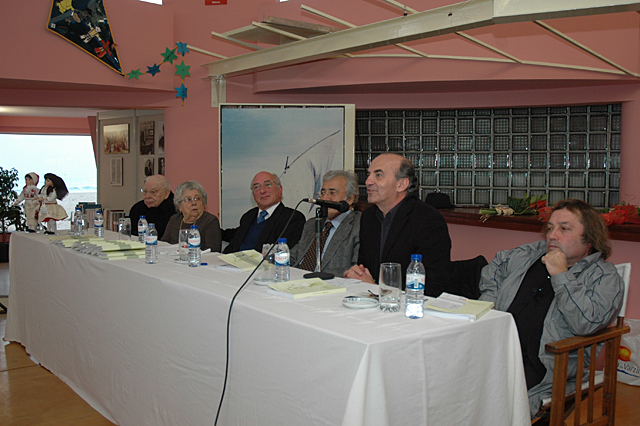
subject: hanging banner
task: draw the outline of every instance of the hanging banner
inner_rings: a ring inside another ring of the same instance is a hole
[[[107,16],[102,0],[52,0],[51,12],[47,27],[51,31],[62,37],[122,75],[122,68],[120,63]]]

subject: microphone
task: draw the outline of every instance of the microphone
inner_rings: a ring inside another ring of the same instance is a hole
[[[347,212],[350,208],[349,204],[345,201],[336,202],[310,198],[304,198],[302,201],[317,205],[324,207],[335,209],[341,213]]]

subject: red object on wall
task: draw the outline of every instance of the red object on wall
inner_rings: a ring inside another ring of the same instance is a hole
[[[227,4],[227,0],[205,0],[205,5],[225,5]]]

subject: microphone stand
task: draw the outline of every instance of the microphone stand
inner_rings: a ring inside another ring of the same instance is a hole
[[[328,280],[334,278],[334,274],[322,272],[321,265],[321,236],[323,229],[323,219],[328,218],[328,207],[325,205],[317,208],[316,213],[315,221],[316,235],[316,270],[319,272],[314,272],[303,275],[304,278],[317,278],[324,279]]]

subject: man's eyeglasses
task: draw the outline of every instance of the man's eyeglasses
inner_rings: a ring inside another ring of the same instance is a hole
[[[159,194],[160,190],[158,189],[146,190],[148,189],[143,188],[140,190],[143,195],[150,195],[154,197]]]
[[[341,194],[337,191],[332,189],[330,190],[325,190],[323,189],[317,193],[317,196],[320,198],[324,196],[328,195],[331,197],[335,197]]]
[[[267,181],[262,184],[258,183],[252,185],[251,188],[253,192],[258,192],[263,187],[266,189],[271,189],[274,185],[278,185],[276,183],[269,181]]]
[[[196,197],[186,197],[181,201],[188,204],[192,202],[198,202],[202,200],[202,198],[198,196],[194,196]]]

